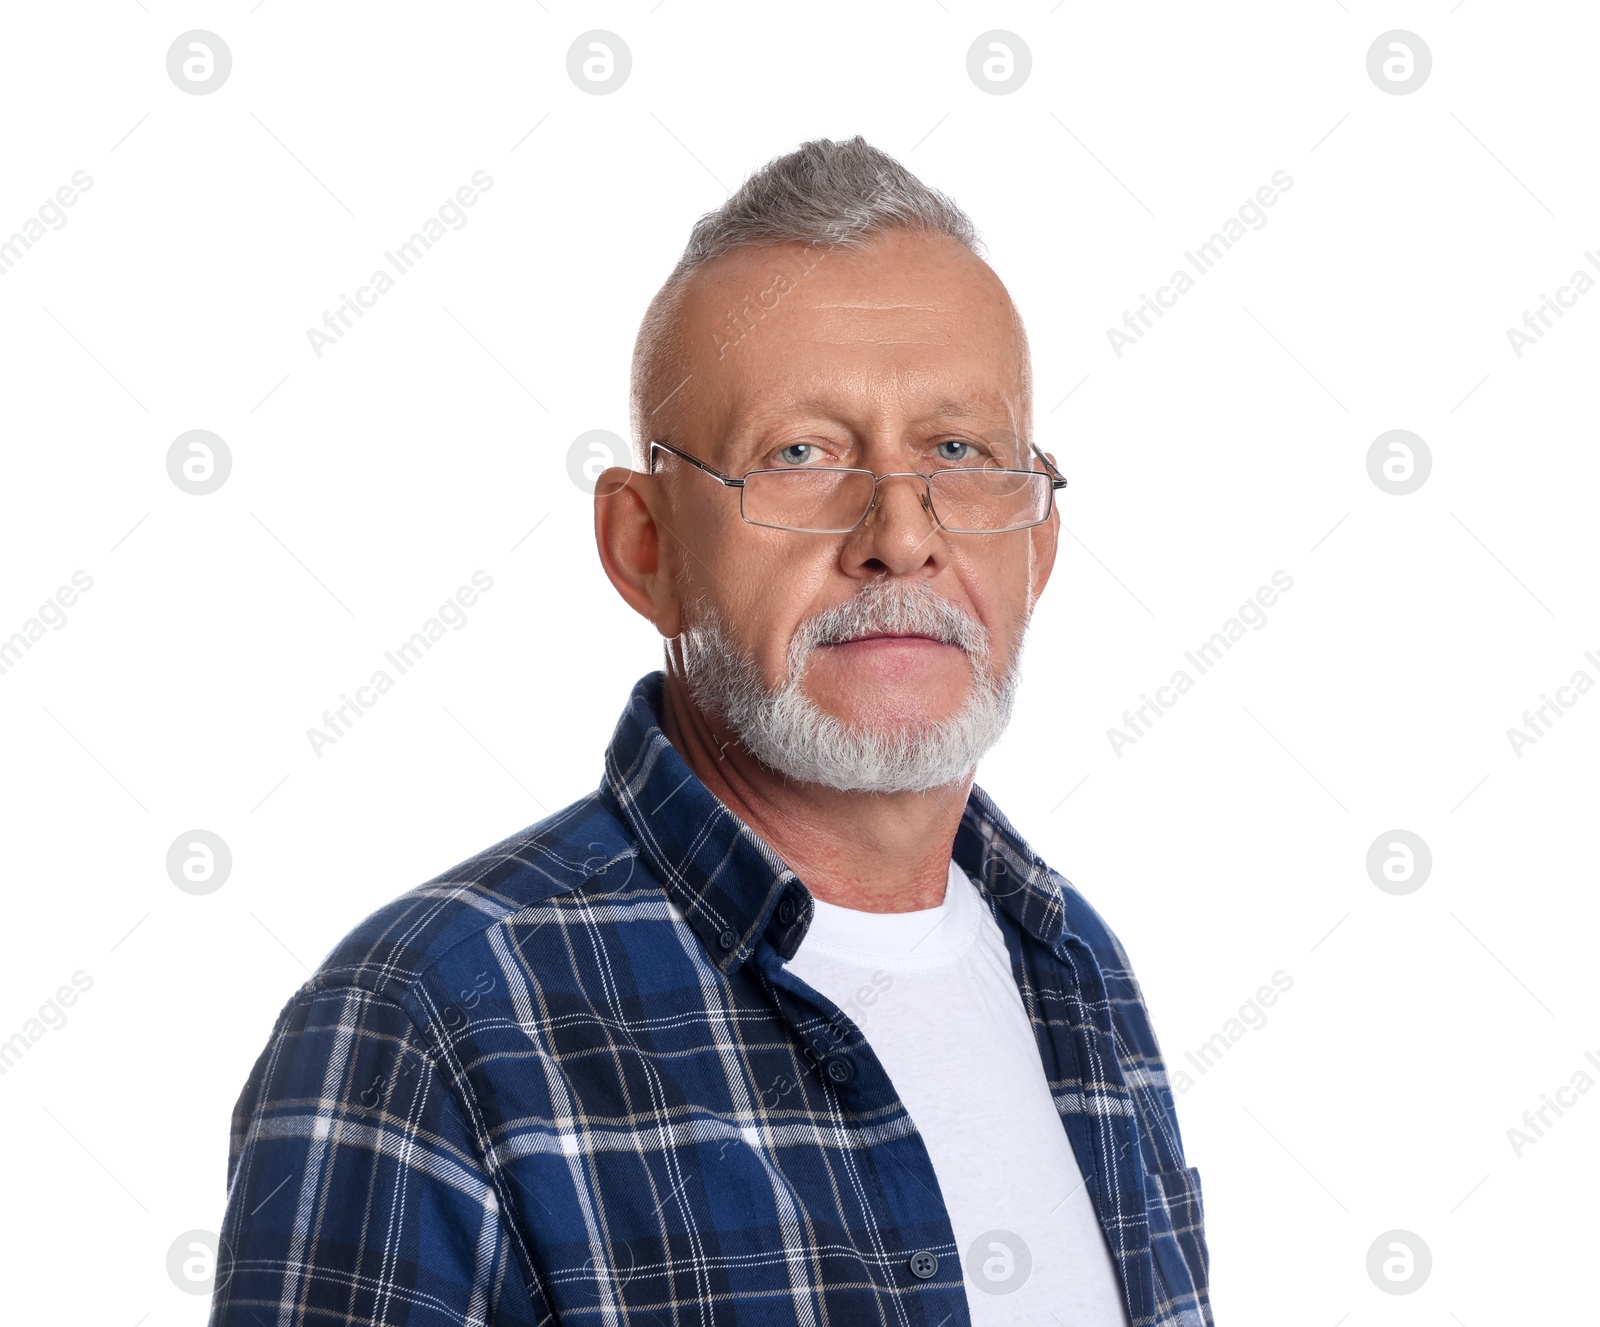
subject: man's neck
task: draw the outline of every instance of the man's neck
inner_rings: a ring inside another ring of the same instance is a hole
[[[902,912],[938,907],[944,897],[952,848],[972,779],[920,793],[880,794],[842,791],[789,779],[762,765],[719,724],[710,723],[694,706],[681,677],[668,670],[663,691],[663,733],[705,786],[778,853],[816,898],[839,906],[869,912]]]

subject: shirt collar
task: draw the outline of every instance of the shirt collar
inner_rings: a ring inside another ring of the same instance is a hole
[[[665,673],[656,670],[636,682],[608,745],[600,791],[628,826],[643,858],[722,972],[733,972],[751,955],[776,912],[785,935],[773,939],[788,956],[797,947],[812,914],[810,894],[776,852],[703,784],[660,729]],[[982,788],[973,785],[952,848],[952,858],[1018,925],[1053,949],[1066,932],[1062,881],[1017,833]],[[795,906],[780,907],[786,894]]]

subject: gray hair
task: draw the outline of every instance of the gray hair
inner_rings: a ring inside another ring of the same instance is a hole
[[[857,136],[844,142],[822,139],[805,142],[796,151],[775,158],[751,176],[720,208],[700,218],[694,227],[685,250],[668,283],[673,284],[712,259],[739,248],[793,242],[857,247],[881,232],[900,228],[942,233],[981,255],[977,233],[971,219],[947,195],[926,185],[891,156]]]
[[[983,252],[972,220],[947,195],[926,185],[892,157],[858,136],[845,141],[813,140],[761,167],[718,209],[698,219],[682,256],[646,311],[635,343],[630,390],[635,462],[645,469],[644,440],[661,421],[653,417],[681,385],[664,379],[661,367],[682,349],[682,332],[676,325],[678,300],[689,279],[706,263],[737,249],[797,242],[817,247],[860,248],[882,233],[901,229],[946,235],[981,257]]]

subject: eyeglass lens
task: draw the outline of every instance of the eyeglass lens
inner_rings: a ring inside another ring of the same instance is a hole
[[[805,532],[844,533],[854,529],[871,509],[876,478],[867,471],[818,467],[754,471],[746,474],[741,505],[745,519],[758,524]],[[998,532],[1040,524],[1049,513],[1052,493],[1049,475],[1039,472],[972,467],[944,469],[928,473],[932,503],[939,523],[949,531],[969,533]]]

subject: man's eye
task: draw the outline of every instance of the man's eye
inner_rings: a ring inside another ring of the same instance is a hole
[[[807,443],[790,444],[779,450],[778,455],[780,462],[786,465],[803,466],[814,460],[817,452],[816,445]]]
[[[979,453],[978,448],[972,443],[958,439],[948,439],[936,444],[937,459],[948,463],[957,464],[978,459]]]

